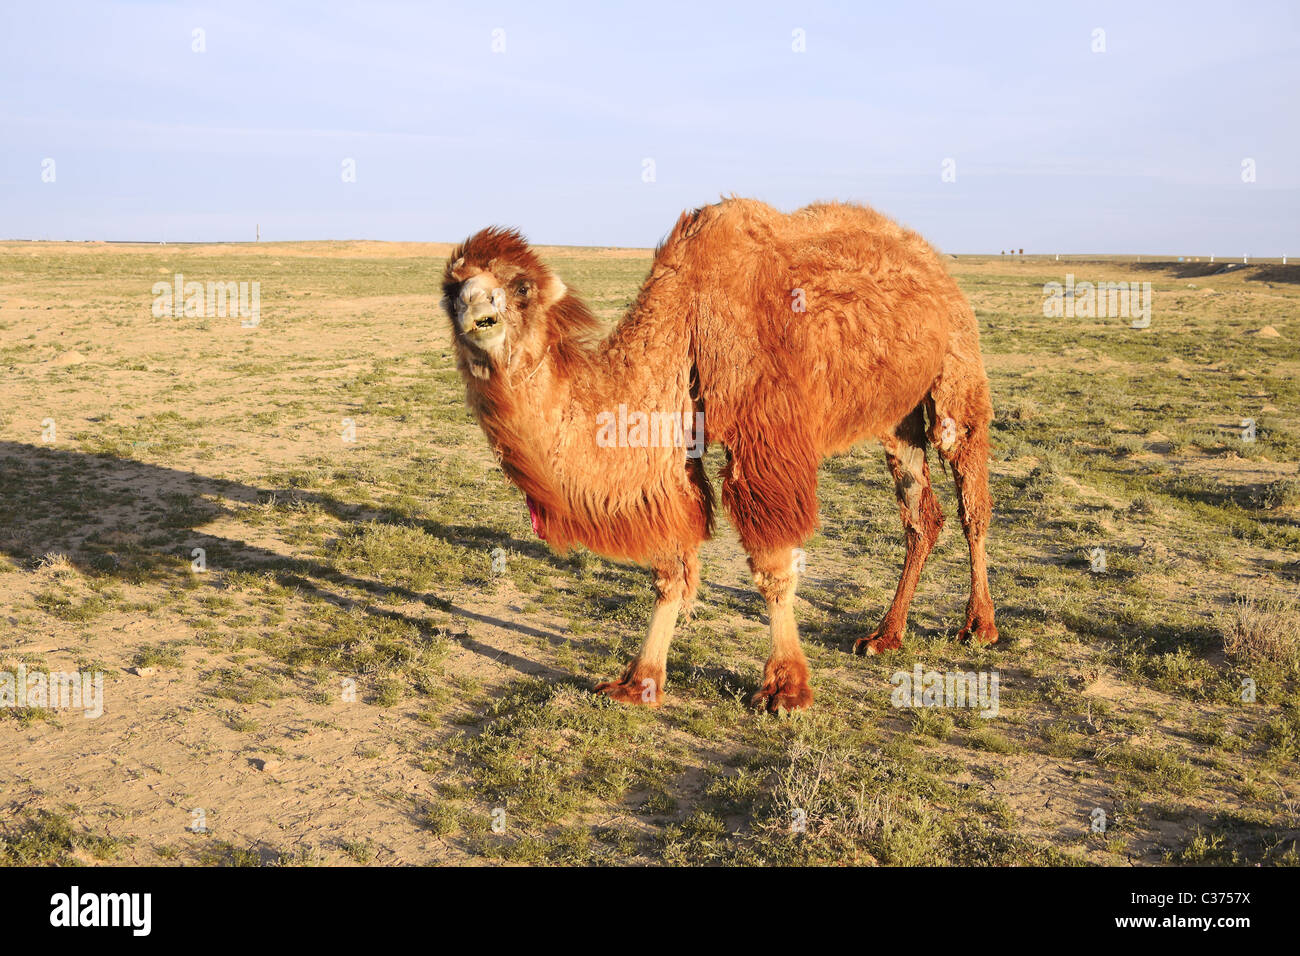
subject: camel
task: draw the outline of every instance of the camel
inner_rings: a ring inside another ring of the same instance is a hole
[[[699,583],[698,546],[713,533],[715,501],[701,451],[713,442],[724,446],[721,498],[745,550],[754,583],[767,604],[772,649],[752,706],[772,712],[800,711],[814,699],[792,608],[800,570],[795,551],[818,527],[817,472],[820,460],[872,437],[881,443],[893,479],[905,533],[904,567],[892,602],[875,631],[854,641],[854,652],[872,654],[900,648],[918,578],[945,519],[929,482],[928,445],[951,468],[970,557],[971,590],[959,639],[991,645],[998,637],[986,571],[985,540],[991,516],[987,466],[991,402],[974,313],[931,245],[870,207],[843,203],[814,204],[786,215],[756,200],[733,198],[683,214],[655,253],[649,275],[621,321],[608,330],[513,228],[484,228],[457,247],[447,261],[441,287],[468,402],[509,480],[523,491],[535,532],[560,554],[577,543],[607,557],[650,567],[656,600],[642,647],[620,677],[594,689],[618,701],[659,706],[663,700],[668,649],[680,613],[689,611]]]

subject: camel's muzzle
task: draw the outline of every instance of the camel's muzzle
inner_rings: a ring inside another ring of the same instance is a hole
[[[493,308],[488,310],[476,312],[466,311],[460,315],[460,324],[462,332],[469,334],[484,332],[496,326],[499,320],[499,315]]]
[[[506,305],[504,292],[499,288],[488,291],[482,283],[471,280],[463,286],[456,303],[457,324],[462,335],[476,343],[486,339],[492,339],[503,333],[502,314]]]

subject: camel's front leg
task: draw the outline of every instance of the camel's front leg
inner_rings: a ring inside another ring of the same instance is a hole
[[[771,654],[765,666],[763,685],[751,699],[751,706],[773,712],[802,710],[812,703],[813,696],[809,683],[808,666],[800,645],[793,610],[793,604],[798,576],[794,566],[792,548],[781,548],[750,555],[749,561],[756,586],[768,604],[772,647]]]
[[[655,604],[646,636],[640,649],[619,680],[598,684],[594,690],[621,702],[659,707],[662,703],[666,672],[667,654],[680,610],[694,588],[690,580],[691,568],[698,568],[693,554],[686,559],[677,559],[654,567]]]

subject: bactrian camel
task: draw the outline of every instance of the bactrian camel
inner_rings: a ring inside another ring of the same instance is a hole
[[[469,404],[509,479],[524,492],[536,532],[558,552],[578,543],[602,555],[649,566],[657,598],[643,645],[620,678],[595,688],[618,701],[661,704],[668,648],[679,614],[691,605],[699,580],[698,547],[712,533],[714,497],[699,451],[711,442],[725,447],[721,495],[769,614],[772,648],[753,705],[772,711],[801,709],[813,700],[793,612],[798,573],[795,551],[818,526],[817,471],[821,459],[871,437],[882,444],[898,498],[907,543],[901,579],[880,625],[853,645],[860,654],[900,648],[918,576],[944,521],[929,478],[928,444],[951,466],[970,556],[971,590],[960,638],[988,644],[998,640],[984,554],[991,512],[987,475],[988,431],[992,410],[973,311],[933,248],[919,236],[871,209],[851,204],[815,204],[786,215],[756,200],[730,199],[683,214],[658,250],[637,298],[617,325],[608,330],[513,229],[485,228],[454,250],[446,265],[442,290]]]

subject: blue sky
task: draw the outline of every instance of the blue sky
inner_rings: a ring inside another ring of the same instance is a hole
[[[536,243],[653,246],[683,210],[734,192],[788,209],[830,197],[866,202],[917,229],[946,251],[1109,252],[1300,256],[1300,16],[1295,3],[737,3],[550,4],[546,3],[63,3],[47,0],[0,9],[0,238],[251,240],[259,223],[263,240],[333,238],[452,241],[490,223],[517,225]],[[356,182],[343,182],[343,160],[355,160]],[[1241,181],[1245,159],[1254,160],[1255,182]],[[44,160],[54,159],[54,182],[41,181]],[[944,159],[954,160],[955,181],[942,181]],[[1105,52],[1092,52],[1097,28],[1105,30]],[[794,52],[794,30],[803,30],[806,52]],[[193,52],[195,29],[203,30],[205,52]],[[654,182],[643,181],[646,159],[654,162]]]

